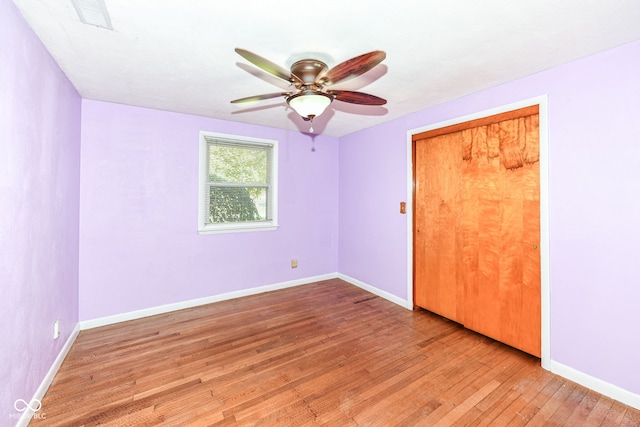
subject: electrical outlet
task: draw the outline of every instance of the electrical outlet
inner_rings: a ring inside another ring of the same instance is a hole
[[[291,268],[297,268],[298,266],[298,261],[297,259],[293,259],[292,261],[291,259]]]
[[[54,322],[53,335],[53,339],[58,339],[60,335],[60,319],[58,319]]]

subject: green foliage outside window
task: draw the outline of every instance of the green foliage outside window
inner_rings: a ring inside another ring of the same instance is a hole
[[[251,221],[259,221],[267,218],[261,216],[250,193],[252,189],[233,187],[210,187],[210,223],[240,222]]]
[[[209,223],[219,223],[261,221],[268,219],[267,207],[269,154],[266,148],[249,146],[209,144]]]

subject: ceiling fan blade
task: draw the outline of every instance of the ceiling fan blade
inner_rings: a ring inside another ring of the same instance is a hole
[[[334,97],[335,99],[344,102],[363,105],[367,105],[378,106],[386,104],[387,102],[385,99],[372,95],[364,93],[352,91],[340,90],[331,90],[326,92]]]
[[[274,93],[259,95],[252,96],[238,99],[231,101],[231,103],[240,103],[256,101],[274,98],[282,96],[286,96],[290,94],[286,92],[277,92],[279,93]]]
[[[235,48],[236,53],[237,53],[252,63],[265,71],[286,81],[303,83],[300,78],[294,75],[288,70],[262,57],[247,50],[239,48]]]
[[[383,51],[373,51],[350,59],[339,64],[328,71],[320,80],[325,85],[330,85],[353,78],[365,73],[373,68],[386,58],[386,53]]]

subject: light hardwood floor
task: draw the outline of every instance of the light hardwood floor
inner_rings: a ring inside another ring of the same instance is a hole
[[[81,332],[42,402],[43,420],[34,419],[30,425],[63,426],[139,426],[156,425],[179,426],[267,425],[288,426],[319,425],[338,426],[539,426],[543,425],[594,426],[640,426],[640,412],[542,369],[539,360],[425,311],[412,312],[351,285],[336,279],[189,309]]]

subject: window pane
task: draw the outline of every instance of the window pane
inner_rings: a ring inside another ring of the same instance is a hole
[[[272,230],[278,227],[277,221],[278,141],[200,131],[200,150],[198,231],[202,234],[244,231]]]
[[[262,221],[267,220],[267,188],[245,187],[218,187],[210,186],[209,223],[247,222],[254,221]]]
[[[212,182],[220,182],[254,184],[266,184],[268,177],[268,154],[266,149],[257,147],[238,147],[214,145],[209,145],[209,180]]]

